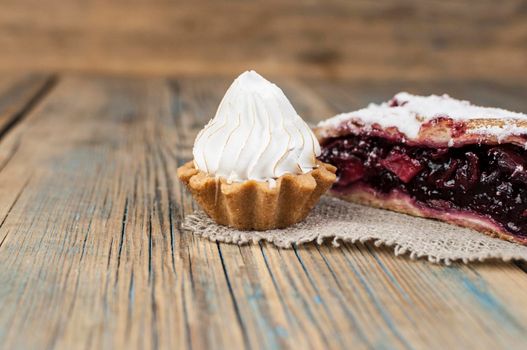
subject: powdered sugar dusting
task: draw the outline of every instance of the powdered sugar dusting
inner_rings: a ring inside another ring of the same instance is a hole
[[[353,112],[340,114],[319,123],[318,127],[336,127],[343,122],[355,119],[363,123],[366,128],[376,123],[383,128],[395,127],[400,132],[410,139],[416,138],[422,125],[434,119],[442,117],[451,119],[455,121],[461,121],[473,119],[497,119],[506,121],[501,125],[496,125],[469,130],[473,133],[497,135],[500,140],[510,135],[525,134],[527,130],[516,126],[514,122],[520,120],[527,121],[527,115],[498,108],[483,107],[474,105],[467,101],[454,99],[447,95],[437,96],[439,95],[421,96],[414,95],[404,92],[400,92],[394,96],[392,100],[379,104],[371,104],[367,107]]]

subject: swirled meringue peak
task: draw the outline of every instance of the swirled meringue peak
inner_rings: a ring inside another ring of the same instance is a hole
[[[212,175],[225,178],[228,182],[239,182],[247,180],[268,181],[272,187],[275,179],[285,174],[301,174],[308,173],[316,167],[316,158],[320,153],[320,146],[314,134],[297,113],[281,89],[254,71],[246,71],[237,78],[228,89],[219,106],[215,115],[198,135],[195,141],[193,151],[195,168]]]

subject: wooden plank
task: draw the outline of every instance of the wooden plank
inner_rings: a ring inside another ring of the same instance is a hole
[[[500,79],[521,81],[526,72],[525,47],[527,28],[527,13],[523,0],[503,0],[498,7],[493,1],[464,2],[456,1],[423,2],[418,0],[352,1],[315,1],[305,2],[274,0],[264,2],[220,1],[209,2],[152,0],[116,1],[71,1],[5,0],[0,3],[0,68],[29,70],[172,74],[188,73],[233,75],[251,67],[268,74],[283,75],[380,79],[392,77],[425,79],[451,77]],[[41,16],[50,12],[54,16]]]
[[[46,95],[52,89],[55,80],[52,76],[23,74],[6,74],[0,81],[0,170],[4,168],[20,148],[20,129],[16,127]],[[18,173],[11,180],[8,184],[3,184],[0,188],[0,196],[4,199],[0,203],[0,222],[4,222],[13,204],[15,203],[28,180],[28,172],[24,169],[19,169]],[[0,247],[5,237],[6,233],[0,233]],[[12,137],[5,139],[4,136],[10,132]]]
[[[386,80],[381,82],[361,80],[343,81],[332,81],[316,79],[303,79],[304,85],[312,89],[310,100],[299,100],[299,104],[315,101],[316,106],[310,110],[306,107],[301,107],[311,114],[306,117],[316,121],[328,118],[338,113],[348,112],[365,107],[372,102],[379,103],[388,100],[398,92],[403,91],[423,95],[436,94],[440,95],[445,93],[459,99],[466,99],[479,105],[499,107],[521,112],[527,111],[526,87],[525,83],[503,83],[478,80],[453,80],[445,79],[425,81],[401,80]],[[321,101],[327,104],[326,113],[320,113],[314,112],[321,110]]]
[[[176,168],[191,157],[191,144],[199,127],[212,115],[229,81],[218,79],[187,79],[183,80],[67,77],[60,80],[58,87],[2,140],[0,149],[20,138],[20,147],[0,173],[0,191],[11,196],[0,196],[0,217],[6,217],[0,228],[0,236],[5,238],[0,249],[0,348],[8,348],[248,348],[447,348],[521,348],[525,346],[527,275],[514,264],[496,263],[446,267],[393,256],[389,249],[346,245],[341,248],[308,245],[292,250],[279,250],[267,244],[240,247],[201,240],[180,229],[182,217],[193,210],[194,204],[175,177]],[[285,90],[308,120],[316,121],[318,115],[331,112],[338,103],[345,104],[346,94],[363,91],[352,85],[326,90],[324,85],[291,80],[283,85]]]
[[[169,87],[164,80],[139,81],[131,80],[65,79],[40,108],[20,125],[22,138],[19,150],[0,174],[1,187],[5,192],[22,167],[31,177],[0,230],[5,239],[0,249],[1,272],[0,305],[0,345],[6,348],[113,348],[130,347],[135,348],[180,347],[239,347],[243,345],[242,327],[238,322],[216,245],[206,242],[195,243],[193,237],[180,235],[178,228],[183,202],[176,199],[180,186],[174,179],[177,162],[176,134],[181,112],[173,101]]]

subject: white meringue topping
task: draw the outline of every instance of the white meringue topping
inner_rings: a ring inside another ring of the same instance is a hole
[[[320,146],[313,132],[297,113],[281,89],[253,71],[246,71],[237,78],[228,89],[219,106],[215,116],[199,133],[194,144],[193,153],[195,166],[200,170],[212,175],[225,178],[229,181],[238,182],[247,180],[268,181],[272,184],[273,180],[287,173],[300,174],[309,172],[316,167],[316,156],[320,155]]]

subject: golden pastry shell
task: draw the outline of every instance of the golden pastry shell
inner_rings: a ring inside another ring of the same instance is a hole
[[[187,187],[200,207],[215,221],[219,224],[229,226],[241,230],[267,230],[287,227],[303,220],[309,213],[319,199],[331,186],[336,180],[335,167],[317,160],[317,168],[308,173],[299,175],[286,174],[276,179],[276,184],[272,187],[266,182],[251,180],[229,183],[225,179],[212,176],[195,168],[194,163],[190,161],[177,169],[177,176]]]

